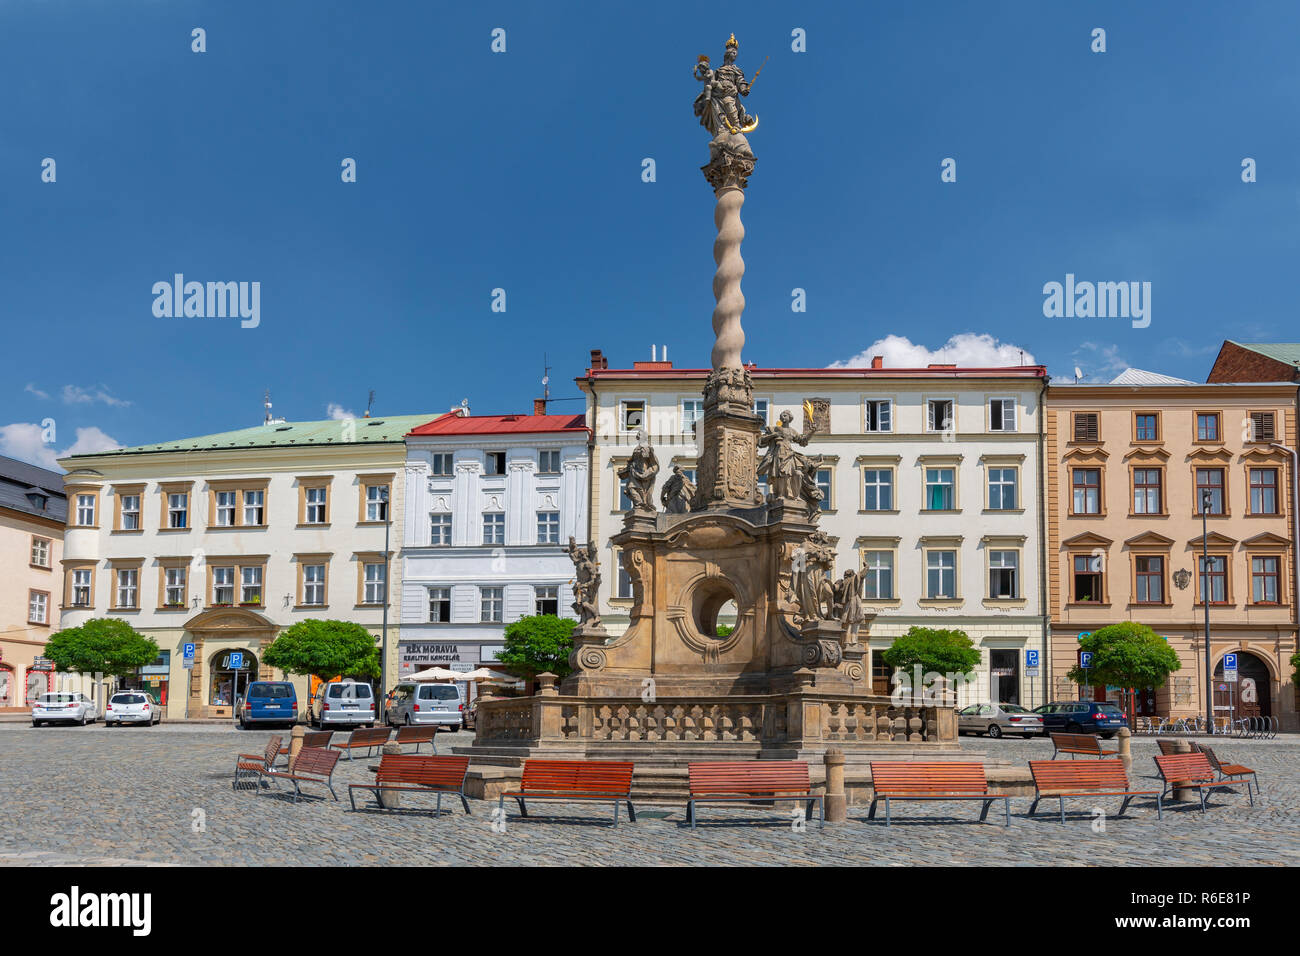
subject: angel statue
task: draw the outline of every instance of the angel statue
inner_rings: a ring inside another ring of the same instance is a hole
[[[739,97],[747,97],[758,76],[756,71],[753,81],[747,81],[743,72],[736,64],[738,43],[733,33],[726,44],[722,65],[713,71],[708,56],[700,56],[694,70],[695,78],[705,84],[694,103],[694,114],[700,118],[700,124],[714,135],[712,150],[725,149],[747,159],[754,158],[744,134],[757,129],[758,117],[746,113],[739,101]]]
[[[600,627],[601,621],[598,610],[598,595],[601,579],[598,561],[593,556],[596,548],[590,544],[586,547],[578,547],[574,537],[570,536],[567,550],[575,568],[575,576],[573,583],[574,602],[572,606],[579,619],[579,627]]]
[[[794,445],[806,446],[811,438],[811,431],[797,432],[790,426],[794,416],[788,410],[782,412],[777,425],[765,430],[759,437],[758,445],[769,449],[758,465],[758,474],[767,476],[770,493],[776,497],[798,499],[804,496],[805,473],[808,466],[808,458],[794,450]]]
[[[617,472],[618,478],[624,482],[624,491],[635,511],[654,511],[653,488],[660,467],[655,452],[645,439],[643,431],[638,436],[638,442],[627,464]]]
[[[696,486],[686,475],[680,465],[675,464],[672,468],[672,475],[665,483],[661,493],[661,501],[669,514],[683,514],[690,511],[690,502],[696,493]]]

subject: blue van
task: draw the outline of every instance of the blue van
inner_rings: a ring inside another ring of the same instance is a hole
[[[249,686],[246,695],[238,701],[235,709],[240,728],[246,728],[253,724],[279,723],[289,725],[295,723],[298,715],[296,689],[290,681],[254,681]]]

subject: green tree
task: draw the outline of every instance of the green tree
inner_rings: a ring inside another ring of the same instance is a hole
[[[1291,656],[1290,663],[1293,669],[1292,682],[1300,688],[1300,651]]]
[[[305,619],[282,631],[263,653],[263,662],[291,674],[313,675],[327,681],[339,676],[375,678],[379,676],[379,652],[375,636],[360,624],[335,620]]]
[[[537,674],[549,671],[562,678],[570,672],[568,658],[572,648],[571,633],[576,624],[574,620],[553,615],[535,615],[522,618],[507,625],[504,632],[505,648],[496,655],[514,674],[527,680],[531,686]]]
[[[890,668],[903,670],[909,681],[915,683],[916,668],[919,667],[922,680],[930,673],[945,675],[936,688],[942,692],[947,686],[947,675],[966,675],[972,672],[980,661],[980,654],[966,633],[960,630],[931,628],[912,626],[905,634],[897,638],[891,646],[883,652],[882,658]],[[923,690],[923,686],[912,686],[912,694],[918,694]]]
[[[1133,714],[1132,695],[1135,688],[1158,687],[1166,684],[1171,673],[1180,669],[1181,663],[1176,653],[1163,638],[1146,625],[1130,621],[1126,621],[1100,628],[1078,642],[1080,649],[1092,653],[1091,665],[1087,671],[1077,665],[1068,672],[1068,678],[1077,683],[1103,684],[1123,688],[1129,698],[1128,714],[1131,722]]]
[[[136,631],[125,621],[115,618],[94,618],[77,627],[64,629],[52,634],[44,649],[44,656],[52,660],[58,672],[76,672],[89,675],[99,673],[120,678],[135,674],[138,668],[153,663],[159,655],[159,647],[155,642]]]

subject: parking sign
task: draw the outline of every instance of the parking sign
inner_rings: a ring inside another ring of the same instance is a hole
[[[243,669],[243,657],[242,652],[232,652],[229,657],[229,668],[233,670]]]
[[[1223,662],[1224,680],[1235,683],[1238,679],[1237,658],[1237,653],[1228,653],[1224,655]]]
[[[1084,669],[1090,668],[1093,654],[1085,651],[1080,653],[1080,666]]]
[[[1039,667],[1039,651],[1035,649],[1026,649],[1026,667]]]

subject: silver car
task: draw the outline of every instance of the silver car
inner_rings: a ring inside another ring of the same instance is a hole
[[[460,730],[464,723],[464,711],[458,686],[450,684],[428,683],[404,683],[398,685],[391,694],[385,713],[385,722],[390,725],[434,725],[451,730]]]
[[[342,725],[357,726],[362,725],[373,726],[376,719],[375,702],[370,684],[351,681],[341,681],[321,685],[313,699],[309,713],[309,723],[322,728]]]
[[[32,723],[34,728],[44,723],[64,722],[77,723],[83,726],[97,718],[97,710],[95,705],[85,694],[68,692],[47,692],[40,695],[32,706]]]
[[[1005,734],[1017,734],[1026,738],[1043,733],[1042,717],[1017,704],[1007,703],[987,703],[968,706],[957,712],[958,733],[973,733],[999,739]]]
[[[105,725],[132,723],[142,723],[150,726],[160,723],[162,715],[161,705],[151,694],[141,691],[119,691],[110,698],[105,714]]]

